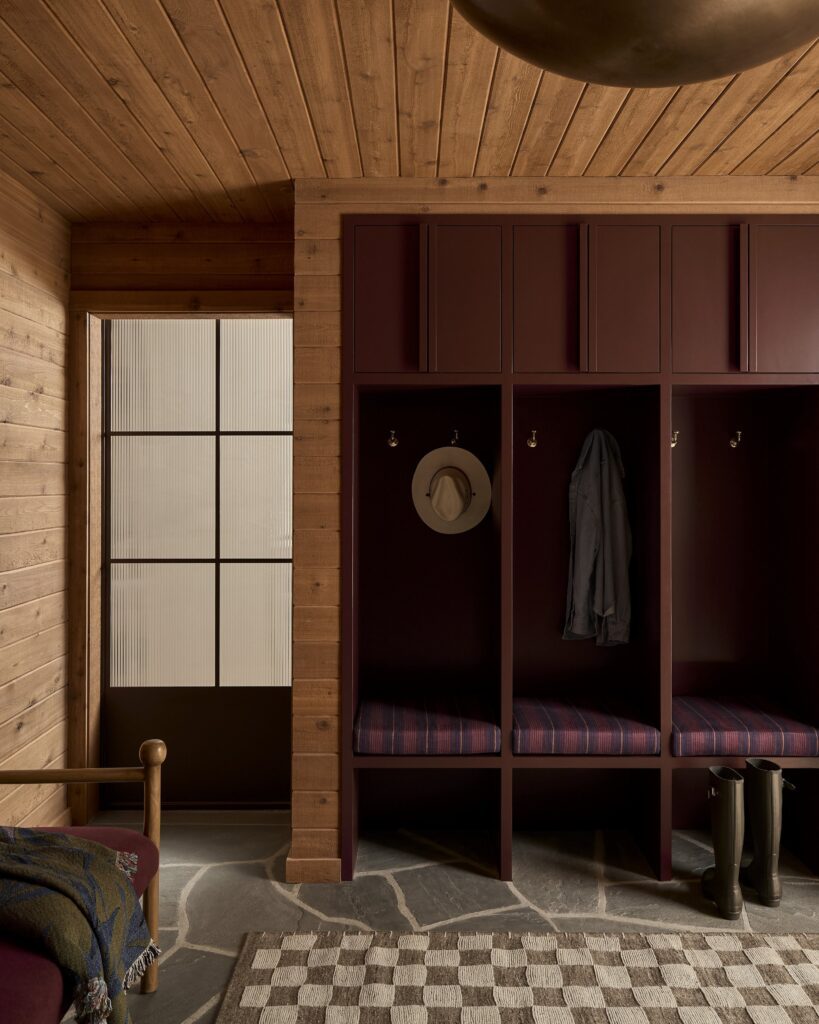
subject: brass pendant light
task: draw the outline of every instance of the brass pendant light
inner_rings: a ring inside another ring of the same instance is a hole
[[[636,87],[655,87],[677,85],[722,77],[759,65],[819,36],[819,0],[452,0],[454,8],[483,35],[526,61],[566,77],[608,85]]]

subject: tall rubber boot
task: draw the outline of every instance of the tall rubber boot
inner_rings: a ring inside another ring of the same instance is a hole
[[[725,919],[734,920],[738,918],[743,908],[742,894],[739,882],[740,866],[744,835],[744,784],[742,775],[730,768],[724,767],[711,767],[709,771],[709,784],[708,793],[711,815],[712,836],[715,858],[715,866],[707,869],[702,876],[702,887],[704,895],[715,902],[720,913]]]
[[[744,884],[756,890],[762,903],[767,906],[778,907],[781,899],[781,882],[779,872],[779,857],[782,821],[783,787],[795,788],[783,776],[781,767],[773,761],[757,758],[748,758],[746,762],[745,788],[749,822],[753,845],[753,859],[747,867],[742,869],[741,879]]]

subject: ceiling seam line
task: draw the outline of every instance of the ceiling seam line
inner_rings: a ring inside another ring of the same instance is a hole
[[[395,122],[395,152],[397,176],[401,177],[402,170],[400,129],[400,118],[398,88],[397,45],[396,29],[395,0],[389,0],[390,4],[392,44],[393,86],[393,93],[394,107],[393,114]]]

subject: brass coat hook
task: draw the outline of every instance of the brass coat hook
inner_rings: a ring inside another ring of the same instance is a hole
[[[529,448],[536,448],[538,444],[537,435],[537,431],[533,429],[529,437],[527,438],[526,443]]]
[[[387,443],[390,448],[396,448],[399,444],[399,440],[396,434],[396,430],[390,430],[388,436]]]
[[[742,438],[742,431],[737,430],[729,442],[731,448],[736,449],[740,445]]]
[[[671,438],[670,445],[671,449],[676,448],[679,442],[680,432],[679,430],[673,430],[671,434]]]
[[[460,442],[459,435],[459,431],[456,429],[454,429],[450,443],[453,446],[457,446]]]

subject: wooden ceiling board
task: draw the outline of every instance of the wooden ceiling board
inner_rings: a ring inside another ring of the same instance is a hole
[[[819,77],[819,46],[813,45],[803,56],[731,134],[723,140],[718,151],[711,154],[697,169],[697,173],[708,174],[720,174],[731,173],[760,146],[760,142],[773,134],[815,94]]]
[[[806,46],[758,68],[711,82],[657,90],[611,88],[564,79],[523,62],[481,36],[444,0],[4,0],[0,10],[0,167],[71,221],[291,222],[293,179],[555,177],[757,176],[817,173],[817,93],[819,85],[819,46]]]
[[[497,58],[478,151],[474,174],[479,177],[490,176],[508,176],[512,172],[533,107],[544,72],[522,61],[501,49]]]
[[[544,175],[548,173],[557,152],[563,140],[585,88],[583,83],[544,72],[540,80],[535,99],[513,164],[512,173],[517,176]]]
[[[356,177],[362,174],[357,134],[334,3],[323,0],[278,0],[289,43],[316,131],[327,174],[332,177]]]
[[[264,198],[260,194],[245,155],[241,153],[202,78],[159,0],[103,0],[108,11],[207,158],[228,194],[238,214],[237,219],[263,220],[270,215]]]
[[[365,5],[358,0],[336,0],[337,9],[358,137],[363,172],[365,176],[391,177],[399,175],[398,137],[392,6],[391,0],[369,0]]]
[[[204,218],[217,221],[236,221],[237,212],[219,179],[181,120],[146,68],[137,57],[127,39],[98,0],[75,4],[69,9],[62,0],[44,0],[67,35],[71,37],[86,61],[97,70],[113,94],[164,155],[186,185],[196,204],[190,214],[186,213],[184,220]],[[105,36],[106,46],[94,45],[102,32]]]
[[[670,159],[664,164],[659,173],[672,176],[694,174],[717,148],[715,141],[723,142],[785,77],[809,48],[803,47],[772,62],[737,75]]]
[[[446,84],[441,122],[441,133],[437,174],[450,177],[461,176],[469,177],[474,174],[483,123],[485,118],[499,48],[477,32],[453,9],[450,29]]]

